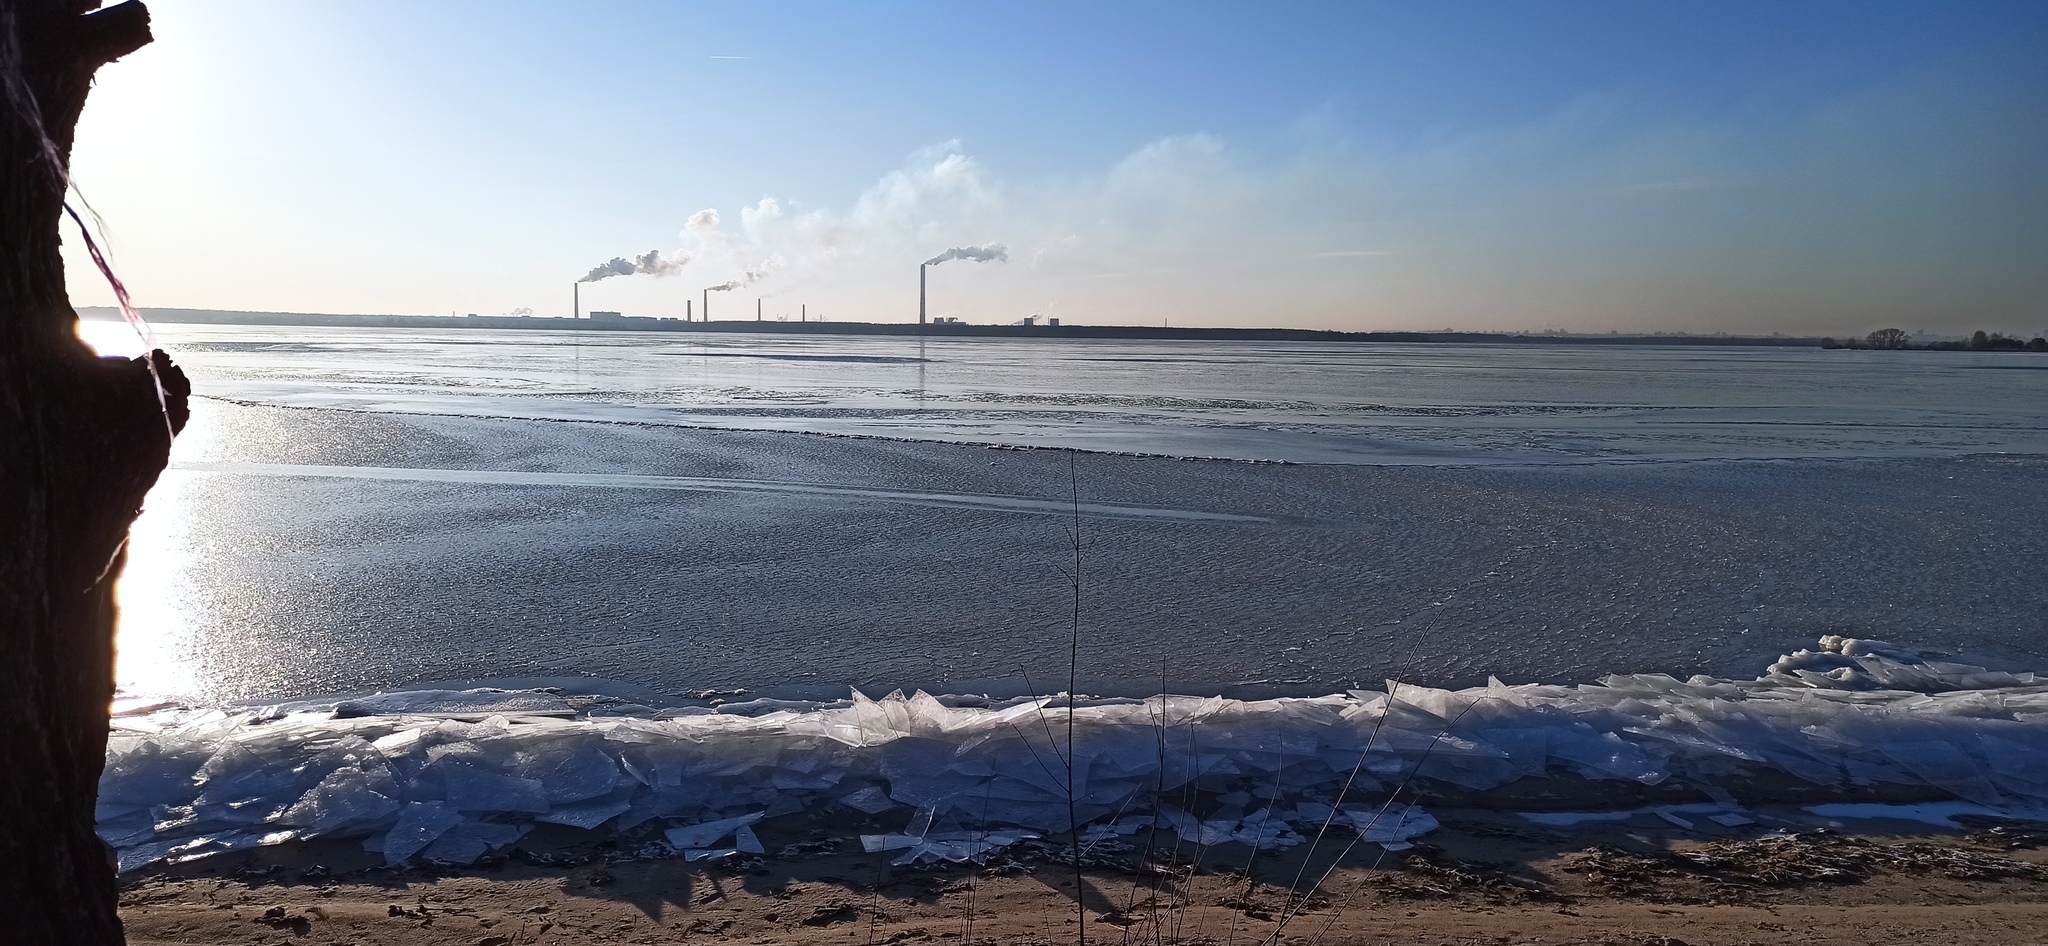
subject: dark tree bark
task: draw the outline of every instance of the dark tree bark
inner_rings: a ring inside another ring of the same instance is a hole
[[[115,874],[107,849],[94,832],[95,796],[104,761],[113,683],[113,583],[123,563],[125,538],[144,496],[168,461],[169,442],[186,417],[186,380],[158,351],[147,360],[100,359],[78,341],[59,250],[59,224],[74,128],[97,68],[150,42],[147,11],[136,1],[96,11],[97,0],[0,0],[0,905],[0,941],[25,944],[109,944],[122,942]]]

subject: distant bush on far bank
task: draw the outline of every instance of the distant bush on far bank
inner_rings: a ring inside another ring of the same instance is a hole
[[[1915,345],[1906,331],[1896,328],[1885,328],[1873,332],[1861,339],[1852,338],[1841,340],[1829,336],[1821,339],[1822,349],[1846,349],[1964,351],[2021,351],[2048,353],[2048,339],[2038,336],[2026,341],[1994,332],[1977,331],[1966,341],[1936,341]]]

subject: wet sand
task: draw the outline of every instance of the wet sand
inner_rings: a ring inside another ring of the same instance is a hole
[[[2048,828],[1987,822],[1965,832],[1843,833],[1805,829],[1777,838],[1753,829],[1711,835],[1637,823],[1551,829],[1494,813],[1445,811],[1445,828],[1413,850],[1391,855],[1336,835],[1289,852],[1257,852],[1235,843],[1199,851],[1136,839],[1126,849],[1090,848],[1081,883],[1089,943],[1509,943],[1662,944],[2039,943],[2048,917]],[[1015,849],[987,865],[888,866],[881,855],[827,850],[810,838],[818,826],[795,816],[761,824],[768,855],[708,865],[640,856],[630,841],[571,832],[531,836],[513,856],[489,867],[390,871],[348,841],[293,845],[202,861],[127,880],[122,908],[131,944],[294,943],[496,946],[532,943],[1059,943],[1076,941],[1076,887],[1066,848]],[[1328,873],[1320,886],[1295,880]]]

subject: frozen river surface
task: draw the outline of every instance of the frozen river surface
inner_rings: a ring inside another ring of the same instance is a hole
[[[121,677],[128,690],[224,700],[486,680],[601,676],[671,696],[720,688],[796,696],[842,695],[847,686],[1014,693],[1064,686],[1075,502],[1080,501],[1083,688],[1101,692],[1323,693],[1394,674],[1432,682],[1590,679],[1610,670],[1738,673],[1827,633],[1906,640],[2012,665],[2048,666],[2048,360],[2028,356],[1767,349],[1235,344],[637,335],[168,326],[161,339],[196,380],[195,418],[139,525],[125,595]]]
[[[1536,345],[1393,345],[970,339],[925,341],[911,338],[176,327],[170,339],[187,363],[199,366],[213,397],[258,404],[396,413],[833,433],[930,441],[1030,445],[1170,456],[1325,463],[1478,465],[1673,459],[1864,458],[2048,450],[2048,360],[2000,354],[1855,352],[1806,349]]]

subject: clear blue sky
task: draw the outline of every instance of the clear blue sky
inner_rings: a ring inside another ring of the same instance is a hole
[[[809,312],[847,321],[915,318],[917,262],[956,244],[1005,243],[1008,263],[953,262],[931,269],[932,314],[1006,322],[1037,311],[1074,322],[1400,328],[1862,332],[1876,327],[2040,333],[2048,323],[2048,3],[698,3],[214,2],[152,0],[158,42],[103,70],[80,131],[74,179],[111,228],[117,264],[142,305],[340,312],[564,314],[573,280],[609,259],[652,251],[690,260],[671,276],[623,275],[584,286],[585,307],[674,316],[706,286],[764,271],[750,286],[712,296],[715,316]],[[71,285],[79,305],[109,301],[97,275],[74,253]]]

